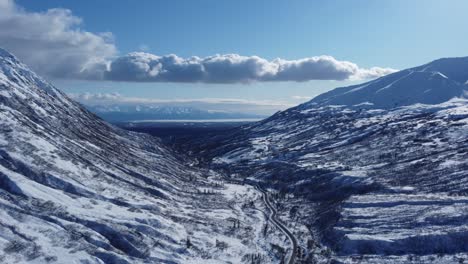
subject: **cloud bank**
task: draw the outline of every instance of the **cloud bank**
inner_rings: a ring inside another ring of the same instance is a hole
[[[51,9],[45,12],[28,12],[19,7],[11,0],[0,0],[0,46],[12,52],[36,71],[46,76],[54,78],[102,79],[103,72],[107,69],[108,59],[116,55],[117,49],[113,42],[112,33],[101,33],[97,34],[85,31],[80,28],[82,20],[72,14],[70,10],[64,9]]]
[[[320,56],[294,60],[275,59],[270,61],[257,56],[243,56],[235,54],[216,55],[202,58],[198,57],[182,58],[175,55],[159,56],[142,52],[135,52],[118,58],[111,62],[109,69],[105,74],[105,79],[116,81],[141,82],[192,82],[215,83],[246,83],[258,81],[294,81],[299,82],[313,80],[333,80],[366,79],[376,78],[394,72],[393,69],[376,67],[368,69],[364,69],[351,62],[337,60],[330,56]]]
[[[340,61],[331,56],[320,56],[291,60],[279,59],[269,60],[256,56],[244,56],[236,54],[216,55],[202,58],[198,57],[183,58],[173,54],[161,56],[143,52],[136,52],[121,56],[117,56],[117,49],[111,33],[92,33],[82,29],[82,20],[67,9],[51,9],[45,12],[27,12],[16,5],[13,0],[0,0],[0,46],[12,52],[38,72],[50,78],[63,79],[103,80],[133,82],[224,83],[245,83],[271,81],[290,81],[301,82],[313,80],[348,80],[373,79],[394,72],[394,69],[377,67],[369,68],[360,68],[357,64],[347,61]]]

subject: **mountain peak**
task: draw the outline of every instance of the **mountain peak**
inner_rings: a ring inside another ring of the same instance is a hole
[[[466,84],[468,80],[468,57],[462,57],[458,58],[443,58],[424,65],[400,71],[362,84],[339,88],[320,95],[299,107],[304,108],[319,105],[341,105],[362,107],[364,104],[373,108],[391,108],[409,105],[417,103],[430,104],[436,104],[445,102],[455,97],[465,97]]]
[[[454,57],[452,58],[443,58],[435,60],[427,64],[414,68],[412,70],[422,71],[439,72],[451,79],[460,83],[465,84],[468,80],[468,57]]]
[[[19,63],[19,60],[12,54],[6,50],[0,47],[0,59],[3,59],[1,60],[8,58],[8,59],[13,60]]]
[[[17,59],[13,54],[4,49],[0,48],[0,91],[9,90],[9,92],[17,92],[21,90],[25,90],[36,89],[40,89],[47,92],[49,95],[62,97],[63,95],[60,91],[50,84],[45,80],[36,74],[28,67]]]

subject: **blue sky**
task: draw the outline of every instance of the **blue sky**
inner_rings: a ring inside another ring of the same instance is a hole
[[[78,1],[18,0],[15,5],[22,8],[30,15],[53,8],[63,8],[72,11],[67,15],[82,19],[80,24],[72,27],[94,34],[101,32],[111,32],[115,51],[102,51],[99,56],[118,57],[137,50],[158,55],[174,54],[182,58],[197,56],[202,58],[219,54],[238,54],[244,56],[257,56],[268,61],[278,58],[286,60],[297,60],[323,55],[331,56],[338,61],[349,61],[364,69],[375,67],[401,69],[422,64],[441,57],[467,56],[468,38],[468,1],[402,1],[373,1],[369,0],[347,1],[310,1],[306,0],[284,1],[249,1],[245,0],[229,1],[203,0],[199,1]],[[131,76],[126,81],[83,79],[53,74],[49,76],[57,86],[69,93],[118,93],[124,97],[140,97],[170,100],[179,98],[234,98],[253,101],[274,102],[288,107],[335,87],[365,81],[360,78],[347,78],[343,80],[312,80],[302,81],[264,81],[264,77],[253,82],[227,83],[207,81],[182,83],[164,80],[137,82]]]

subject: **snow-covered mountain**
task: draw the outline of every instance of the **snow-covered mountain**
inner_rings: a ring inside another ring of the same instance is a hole
[[[250,263],[254,262],[279,263],[284,257],[288,244],[286,236],[270,225],[264,211],[267,199],[251,186],[223,182],[223,175],[254,180],[275,196],[275,215],[298,241],[297,259],[307,263],[323,262],[400,263],[416,262],[463,263],[468,257],[468,103],[465,98],[467,65],[465,58],[444,59],[386,76],[363,85],[337,89],[304,104],[278,113],[267,119],[218,135],[179,142],[175,145],[193,157],[178,155],[155,138],[115,128],[88,111],[31,71],[11,54],[0,49],[0,262],[11,263],[74,263]]]
[[[191,167],[193,161],[179,156],[162,145],[160,141],[150,136],[121,130],[106,123],[35,74],[8,52],[0,49],[0,263],[196,263],[210,261],[214,263],[239,262],[254,255],[270,262],[277,262],[281,256],[273,253],[271,243],[279,247],[284,245],[277,232],[268,230],[269,241],[265,240],[265,226],[267,221],[262,212],[248,207],[241,207],[242,203],[259,204],[262,196],[251,187],[224,183],[216,172]],[[238,221],[238,228],[232,228],[232,220]]]
[[[163,106],[141,105],[85,105],[86,108],[100,117],[109,122],[125,122],[147,120],[204,120],[227,119],[248,119],[253,118],[260,119],[264,117],[259,115],[221,111],[216,111],[204,110],[192,107],[174,106]]]
[[[468,97],[467,93],[468,89],[468,57],[460,58],[446,58],[437,60],[422,66],[400,71],[362,84],[339,88],[333,90],[318,96],[305,104],[301,107],[307,108],[313,106],[340,105],[352,106],[360,108],[384,108],[386,109],[419,103],[428,104],[436,104],[445,102],[455,97]]]
[[[468,256],[468,121],[468,101],[463,96],[468,76],[468,58],[438,60],[428,64],[389,75],[361,85],[336,89],[299,106],[280,112],[265,120],[242,127],[227,134],[179,143],[179,148],[192,150],[197,157],[214,168],[239,177],[248,177],[261,180],[264,185],[277,191],[280,197],[285,197],[279,204],[282,218],[293,231],[298,223],[308,227],[308,233],[300,243],[307,253],[307,258],[312,264],[317,255],[314,246],[309,247],[308,239],[329,247],[333,250],[332,258],[339,262],[382,263],[434,262],[443,263],[463,262]]]

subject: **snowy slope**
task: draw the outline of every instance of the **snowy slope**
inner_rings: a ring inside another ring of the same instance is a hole
[[[464,77],[461,73],[468,69],[438,74],[427,69],[442,70],[449,68],[444,61],[444,68],[436,68],[434,62],[418,70],[407,70],[352,88],[339,88],[302,105],[280,112],[265,120],[239,128],[226,135],[178,143],[180,148],[189,148],[206,163],[221,171],[225,171],[241,177],[255,178],[288,198],[281,202],[283,217],[292,227],[298,222],[309,226],[309,233],[302,240],[312,239],[332,248],[334,259],[345,262],[361,261],[372,263],[406,263],[410,260],[429,262],[435,259],[443,263],[452,263],[466,257],[468,239],[468,100],[459,97]],[[396,98],[402,91],[414,97],[407,101],[409,105],[397,107],[390,105],[384,109],[385,98]],[[354,105],[363,101],[375,102],[371,107]],[[312,260],[318,255],[310,249],[308,257]],[[353,93],[361,93],[370,97],[361,98]],[[429,88],[435,91],[423,93]]]
[[[270,242],[285,246],[277,233],[270,232],[271,241],[265,241],[262,229],[266,220],[261,212],[240,205],[244,202],[260,203],[261,196],[248,186],[231,187],[224,184],[216,173],[191,167],[191,161],[178,156],[166,148],[155,137],[124,131],[111,126],[69,99],[61,92],[32,72],[12,55],[0,48],[0,263],[9,263],[209,263],[241,262],[252,254],[262,255],[265,260],[273,262],[279,257],[271,252]],[[229,218],[242,220],[242,228],[233,229]],[[215,241],[223,241],[223,249],[216,245]],[[212,195],[203,195],[202,190],[209,190]],[[190,247],[186,246],[188,237],[190,241]]]
[[[386,108],[386,109],[419,103],[428,104],[435,104],[444,102],[455,97],[464,97],[467,90],[468,72],[468,57],[461,58],[449,58],[437,60],[422,66],[400,71],[363,84],[355,85],[336,89],[318,96],[300,107],[306,108],[317,105],[321,106],[326,105],[342,105],[359,107]]]

